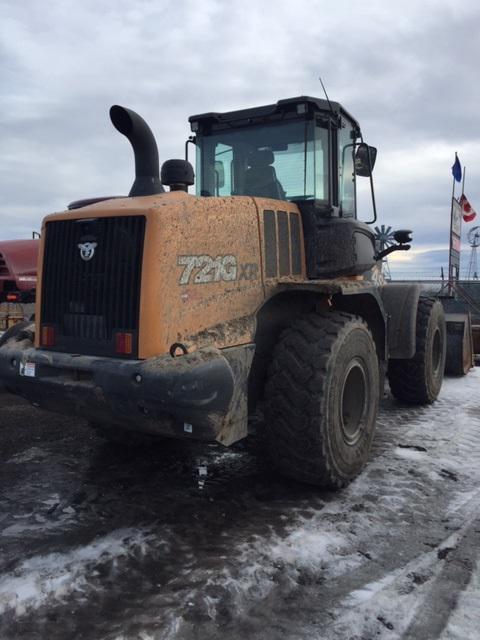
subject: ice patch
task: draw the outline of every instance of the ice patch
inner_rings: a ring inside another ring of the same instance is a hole
[[[24,451],[15,455],[6,462],[8,463],[19,464],[27,462],[40,462],[47,457],[49,453],[37,447],[32,447]]]
[[[240,458],[243,454],[243,452],[236,451],[232,451],[227,449],[219,452],[216,452],[211,456],[210,461],[215,464],[221,463],[232,460]]]
[[[461,509],[465,509],[468,505],[472,505],[469,511],[476,509],[480,506],[480,489],[476,488],[468,492],[460,492],[455,495],[455,498],[452,502],[447,513],[450,515]]]
[[[299,584],[311,580],[319,580],[323,574],[331,576],[340,574],[353,569],[364,561],[357,551],[347,552],[348,539],[336,530],[336,525],[331,525],[331,531],[320,530],[318,526],[318,520],[310,521],[299,517],[295,525],[285,537],[274,535],[268,537],[258,536],[250,542],[237,546],[237,562],[235,567],[225,567],[221,573],[214,573],[205,580],[205,572],[201,599],[209,617],[214,621],[217,616],[217,606],[220,600],[205,593],[209,587],[223,588],[228,591],[237,612],[242,611],[252,601],[257,602],[267,597],[272,590],[280,585],[287,588],[296,588]],[[184,604],[198,599],[198,592],[193,591],[183,597]],[[330,527],[329,522],[323,522],[324,526]],[[191,581],[195,577],[190,575]]]
[[[329,560],[334,557],[338,557],[340,550],[347,545],[346,539],[337,532],[331,533],[314,529],[309,531],[307,528],[293,530],[286,538],[273,543],[268,550],[269,556],[275,561],[281,561],[288,564],[292,567],[301,569],[310,568],[317,570]]]
[[[0,535],[4,537],[16,537],[20,535],[24,534],[28,532],[30,533],[39,531],[44,532],[53,527],[48,523],[44,522],[46,521],[42,521],[35,523],[18,523],[11,525],[7,527],[1,531]],[[58,526],[59,523],[54,523],[53,526]],[[66,522],[62,519],[61,524],[63,524]]]
[[[73,520],[76,515],[76,510],[69,506],[62,509],[60,514],[53,520],[47,517],[52,509],[59,506],[61,501],[59,495],[55,493],[49,498],[39,501],[48,508],[46,514],[39,512],[32,511],[27,513],[13,515],[12,517],[16,522],[0,530],[0,536],[5,537],[14,537],[39,531],[42,532],[56,528],[60,526],[64,526]]]
[[[401,572],[401,570],[387,575],[383,578],[377,581],[366,584],[360,589],[351,592],[349,599],[349,603],[353,606],[365,603],[374,598],[384,589],[388,587]]]
[[[425,453],[417,450],[400,447],[397,447],[393,450],[393,454],[398,457],[409,460],[418,461],[422,460],[426,457]]]
[[[40,556],[35,556],[19,564],[12,573],[0,575],[0,616],[12,608],[17,615],[23,615],[27,609],[40,607],[50,598],[60,599],[74,592],[83,592],[88,585],[88,579],[94,575],[93,569],[98,562],[104,563],[109,561],[115,563],[118,559],[126,557],[136,550],[145,555],[147,542],[151,537],[147,533],[134,529],[122,529],[93,541],[90,545],[74,549],[68,553],[56,553]]]

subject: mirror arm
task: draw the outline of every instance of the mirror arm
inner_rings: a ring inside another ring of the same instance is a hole
[[[374,189],[373,178],[373,174],[372,176],[373,170],[371,164],[370,152],[368,151],[367,155],[368,159],[369,172],[370,186],[371,190],[372,202],[373,211],[374,215],[373,220],[365,222],[367,224],[374,224],[377,220],[377,213],[375,196]],[[360,132],[361,143],[364,145],[363,136]]]
[[[383,258],[392,253],[399,250],[402,251],[406,251],[410,250],[411,246],[412,245],[405,244],[401,244],[399,245],[395,245],[391,246],[380,252],[375,256],[375,260],[378,261],[382,260]]]
[[[377,220],[377,216],[376,203],[374,189],[372,171],[370,163],[370,154],[368,154],[369,160],[370,176],[370,182],[372,201],[373,211],[374,215],[373,220],[369,221],[367,221],[367,224],[372,224],[376,222]]]

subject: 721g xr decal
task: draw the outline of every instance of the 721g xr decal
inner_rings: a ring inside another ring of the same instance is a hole
[[[195,256],[178,256],[177,265],[185,267],[179,279],[179,284],[201,284],[224,281],[228,282],[238,280],[252,280],[258,278],[258,265],[254,263],[242,264],[238,265],[236,256],[232,255],[218,256],[216,258],[206,255],[199,255]]]

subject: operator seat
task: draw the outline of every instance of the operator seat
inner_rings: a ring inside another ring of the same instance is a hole
[[[274,161],[274,153],[269,149],[263,150],[255,150],[251,152],[248,157],[248,168],[245,174],[244,194],[256,197],[264,197],[285,200],[286,194],[276,175],[275,168],[271,166]]]

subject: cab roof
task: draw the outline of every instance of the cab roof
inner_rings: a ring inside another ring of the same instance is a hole
[[[211,128],[220,128],[236,126],[243,126],[260,121],[281,119],[287,116],[299,118],[311,117],[315,113],[322,113],[328,116],[329,114],[337,118],[343,115],[349,119],[357,130],[360,131],[359,123],[337,102],[330,101],[308,96],[300,96],[292,98],[283,99],[273,104],[245,109],[226,112],[211,112],[190,116],[189,121],[191,125],[192,131],[203,130]]]

